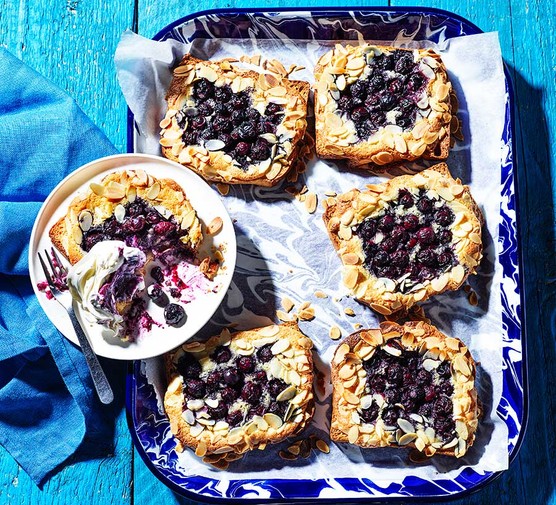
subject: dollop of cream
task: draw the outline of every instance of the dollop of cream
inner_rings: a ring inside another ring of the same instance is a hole
[[[131,263],[134,267],[144,265],[146,261],[146,256],[140,249],[127,246],[124,242],[115,240],[97,242],[89,252],[77,263],[70,268],[67,279],[69,290],[73,298],[81,307],[85,318],[90,322],[100,324],[112,331],[114,336],[121,336],[124,320],[117,310],[111,311],[101,306],[102,298],[100,291],[102,287],[109,279],[115,273],[127,263]],[[144,281],[137,286],[137,291],[144,290]]]

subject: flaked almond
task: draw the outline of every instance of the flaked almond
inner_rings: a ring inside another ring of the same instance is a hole
[[[210,235],[214,235],[218,233],[222,229],[223,225],[223,221],[221,217],[217,216],[211,221],[207,227],[207,231]]]
[[[330,338],[334,340],[339,340],[337,339],[341,338],[341,331],[339,327],[335,326],[334,326],[330,328],[329,334]]]
[[[305,202],[305,207],[307,211],[311,214],[315,212],[317,207],[318,202],[317,195],[311,192],[307,194]]]

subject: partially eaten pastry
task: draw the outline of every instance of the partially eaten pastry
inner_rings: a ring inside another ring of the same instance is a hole
[[[162,153],[166,157],[192,169],[207,180],[232,184],[252,184],[264,186],[272,186],[285,176],[295,160],[306,129],[306,120],[309,86],[308,82],[292,80],[277,74],[265,73],[242,69],[226,60],[218,61],[205,61],[186,54],[175,71],[172,82],[166,97],[168,105],[166,115],[160,124]]]
[[[66,257],[73,264],[80,260],[98,242],[109,240],[123,241],[128,246],[138,248],[146,254],[149,260],[156,259],[163,264],[172,264],[184,259],[192,259],[203,238],[200,222],[183,189],[172,179],[157,179],[142,170],[126,170],[111,173],[102,179],[101,184],[91,183],[86,194],[77,196],[71,203],[67,213],[48,232],[53,243]]]
[[[381,184],[369,185],[366,191],[355,189],[334,198],[322,215],[332,242],[344,265],[344,283],[356,298],[381,314],[388,315],[401,310],[406,310],[416,303],[447,290],[457,290],[469,275],[474,273],[482,258],[482,215],[468,188],[452,178],[446,165],[442,163],[414,175],[400,176]]]
[[[467,347],[458,339],[445,336],[433,326],[422,322],[409,322],[403,325],[388,322],[380,324],[380,329],[363,329],[349,336],[336,350],[332,362],[333,406],[331,426],[331,440],[345,442],[368,448],[377,447],[414,447],[428,456],[439,454],[462,457],[474,441],[480,412],[475,385],[475,364]]]
[[[339,44],[320,58],[315,68],[315,97],[316,143],[317,154],[324,158],[348,159],[352,166],[371,164],[379,167],[401,161],[412,161],[419,158],[443,160],[447,158],[450,145],[451,102],[450,97],[452,87],[440,55],[430,49],[406,49],[366,44],[355,46],[343,46]]]
[[[312,418],[314,407],[312,384],[313,380],[312,341],[300,332],[295,324],[283,324],[237,332],[232,335],[226,330],[204,343],[198,342],[187,343],[165,357],[168,384],[164,404],[172,431],[182,445],[194,449],[196,454],[217,467],[227,467],[228,463],[247,451],[280,441],[302,430]]]
[[[87,320],[102,325],[105,336],[119,338],[125,341],[133,341],[138,337],[140,328],[151,324],[142,295],[145,288],[145,275],[146,255],[139,249],[127,246],[121,241],[108,240],[96,243],[90,252],[68,270],[67,285],[72,296],[80,305]]]

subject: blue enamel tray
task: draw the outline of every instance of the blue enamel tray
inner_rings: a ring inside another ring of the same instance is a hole
[[[447,479],[440,474],[429,481],[413,475],[384,487],[364,477],[313,479],[304,478],[301,466],[298,479],[232,479],[224,472],[215,472],[213,478],[186,474],[175,467],[177,457],[166,416],[159,413],[153,388],[147,383],[141,362],[135,362],[130,369],[127,385],[127,410],[129,426],[138,451],[148,466],[158,478],[173,490],[192,499],[213,502],[250,502],[254,503],[299,502],[362,502],[404,500],[427,501],[457,497],[476,490],[494,479],[499,473],[478,473],[471,467],[464,468],[455,478]],[[155,36],[155,40],[177,39],[183,42],[190,42],[196,39],[237,38],[273,39],[277,38],[331,40],[357,39],[357,30],[367,40],[393,40],[400,32],[415,34],[414,39],[437,42],[450,38],[481,33],[480,29],[461,17],[437,9],[359,8],[353,11],[333,8],[303,10],[219,10],[207,11],[183,18],[168,26]],[[527,396],[525,342],[517,217],[517,201],[513,155],[512,87],[506,73],[507,96],[503,137],[504,159],[501,166],[502,186],[499,233],[499,261],[503,270],[501,287],[503,350],[503,393],[495,411],[508,428],[508,454],[510,462],[515,458],[522,440],[527,416]],[[130,112],[128,124],[128,149],[132,152],[134,143],[134,122]]]

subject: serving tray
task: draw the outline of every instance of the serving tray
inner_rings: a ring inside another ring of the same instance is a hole
[[[332,502],[387,501],[401,498],[426,501],[461,495],[478,489],[497,476],[500,472],[478,472],[468,466],[451,479],[441,475],[428,479],[413,475],[385,485],[364,477],[334,478],[305,478],[302,465],[296,478],[241,479],[223,472],[213,472],[209,477],[186,472],[178,465],[174,444],[165,415],[160,413],[154,389],[146,379],[144,362],[136,361],[128,375],[127,394],[127,409],[129,426],[138,451],[148,466],[159,479],[175,491],[195,500],[232,502],[237,501],[263,502],[302,501]],[[435,9],[405,9],[388,7],[349,11],[334,8],[303,10],[286,9],[261,11],[247,10],[219,10],[202,12],[179,20],[164,29],[153,38],[160,41],[174,39],[183,42],[191,42],[197,39],[252,39],[357,40],[359,36],[369,40],[394,40],[409,33],[416,40],[429,40],[438,44],[450,38],[481,33],[480,29],[461,17]],[[523,303],[520,275],[520,260],[517,224],[517,200],[513,159],[513,145],[512,90],[510,81],[506,73],[505,126],[502,139],[503,153],[500,203],[498,260],[502,269],[501,291],[503,382],[502,396],[496,408],[496,414],[506,425],[508,432],[507,452],[511,463],[521,444],[527,413],[525,340],[522,310]],[[128,150],[133,151],[137,134],[131,112],[128,123]],[[265,198],[266,194],[262,191],[257,193],[257,198]],[[237,275],[244,274],[239,263]]]

